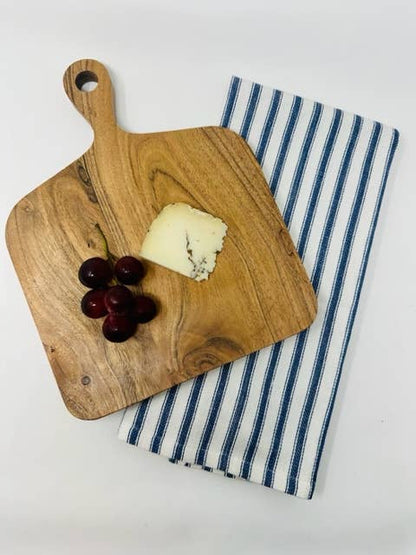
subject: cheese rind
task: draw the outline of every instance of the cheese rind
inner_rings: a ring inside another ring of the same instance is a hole
[[[184,203],[175,203],[165,206],[152,223],[145,238],[141,249],[140,256],[198,281],[206,280],[215,268],[217,254],[222,251],[224,238],[227,232],[227,226],[222,220],[207,213],[194,208]]]

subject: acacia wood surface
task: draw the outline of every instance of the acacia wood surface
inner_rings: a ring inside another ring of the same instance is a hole
[[[316,297],[255,157],[243,139],[229,129],[210,127],[155,133],[131,134],[117,126],[113,108],[113,93],[108,71],[96,60],[79,60],[68,68],[64,77],[64,86],[69,98],[94,128],[94,142],[85,154],[18,202],[8,220],[6,237],[9,250],[63,398],[70,412],[81,419],[94,419],[116,411],[190,378],[297,333],[310,325],[316,315]],[[77,280],[78,267],[86,258],[104,255],[103,242],[96,223],[107,238],[110,251],[117,256],[138,254],[149,225],[163,207],[172,202],[183,202],[221,218],[229,228],[214,272],[207,281],[198,282],[147,261],[147,273],[140,287],[132,288],[155,297],[160,313],[151,323],[139,326],[135,336],[124,343],[114,344],[105,340],[101,332],[102,320],[91,320],[80,312],[80,301],[86,290]],[[83,81],[97,81],[97,88],[89,93],[79,89]]]

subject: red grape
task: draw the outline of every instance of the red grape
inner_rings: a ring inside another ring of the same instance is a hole
[[[143,278],[144,274],[144,269],[143,265],[140,261],[135,258],[131,256],[124,256],[118,260],[115,266],[115,274],[118,280],[122,283],[128,285],[132,285],[136,284]]]
[[[113,313],[108,315],[105,319],[103,323],[102,330],[105,338],[110,341],[118,343],[126,340],[131,337],[134,333],[136,328],[136,324],[125,314],[117,314]]]
[[[81,309],[83,313],[87,316],[91,318],[99,318],[105,316],[107,313],[107,309],[104,302],[104,298],[106,293],[106,289],[100,289],[98,290],[91,290],[87,292],[84,296],[81,301]]]
[[[120,313],[124,312],[130,308],[133,304],[133,295],[131,291],[126,287],[122,285],[117,285],[109,288],[106,293],[104,301],[108,312],[113,313]]]
[[[106,285],[112,277],[112,271],[108,261],[98,257],[93,257],[83,262],[79,269],[78,277],[82,284],[88,287],[95,288]]]
[[[131,315],[134,321],[138,323],[145,323],[150,321],[156,316],[157,310],[155,302],[149,297],[141,295],[134,298],[134,302],[133,306],[131,310]]]

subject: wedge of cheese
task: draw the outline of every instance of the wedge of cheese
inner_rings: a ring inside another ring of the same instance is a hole
[[[165,206],[152,223],[146,235],[141,249],[140,256],[198,281],[206,280],[215,268],[217,254],[222,251],[224,238],[227,232],[227,226],[222,220],[207,213],[194,208],[184,203],[175,203]]]

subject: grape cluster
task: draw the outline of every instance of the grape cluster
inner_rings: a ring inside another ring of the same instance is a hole
[[[122,342],[134,335],[137,325],[148,322],[156,316],[157,309],[155,303],[150,297],[143,295],[135,296],[126,285],[135,285],[144,277],[144,268],[142,262],[131,256],[124,256],[117,261],[113,269],[108,261],[98,257],[91,258],[83,262],[79,269],[78,277],[81,283],[87,287],[92,288],[84,296],[81,301],[81,311],[90,318],[98,318],[105,317],[102,328],[104,337],[111,342]],[[108,285],[114,276],[120,284]]]

